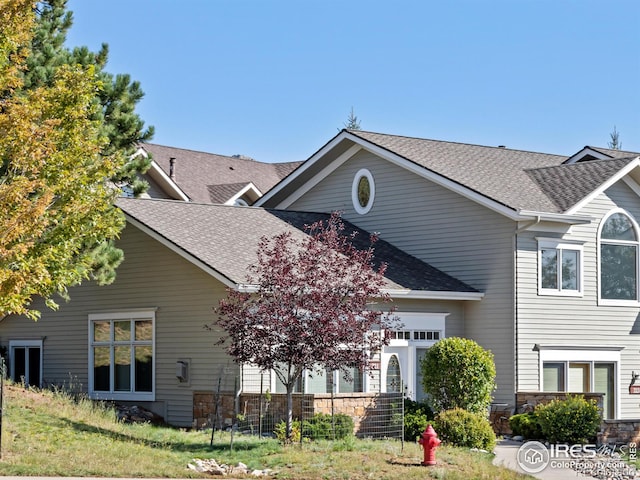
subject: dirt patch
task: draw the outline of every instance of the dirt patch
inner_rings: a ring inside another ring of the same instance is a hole
[[[43,391],[38,391],[31,389],[15,385],[10,385],[4,384],[4,392],[7,398],[16,398],[27,399],[31,405],[38,404],[43,404],[50,403],[51,401],[50,395],[49,395]]]

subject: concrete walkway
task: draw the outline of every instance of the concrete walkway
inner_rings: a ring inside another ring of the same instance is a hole
[[[518,452],[523,443],[518,441],[508,440],[500,440],[494,451],[496,456],[493,461],[494,464],[502,466],[524,474],[529,474],[536,478],[544,480],[564,480],[576,478],[583,479],[594,479],[594,477],[588,476],[569,468],[554,468],[550,465],[538,473],[529,473],[522,469],[518,462]]]

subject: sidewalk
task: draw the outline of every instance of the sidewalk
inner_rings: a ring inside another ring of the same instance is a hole
[[[518,466],[517,455],[519,449],[523,444],[523,442],[508,440],[500,440],[494,450],[496,456],[493,461],[493,464],[502,466],[524,474],[528,473]],[[594,479],[595,477],[588,476],[579,473],[574,470],[567,468],[552,468],[549,466],[540,472],[535,474],[529,474],[536,478],[544,480],[564,480],[576,478],[583,479]]]

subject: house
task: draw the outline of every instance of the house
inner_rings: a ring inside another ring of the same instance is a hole
[[[214,319],[213,309],[228,288],[243,288],[247,266],[254,262],[257,238],[287,229],[301,236],[303,225],[337,210],[360,233],[377,232],[381,239],[376,251],[381,261],[388,261],[387,291],[392,295],[403,327],[392,333],[391,344],[381,353],[379,382],[370,382],[366,374],[345,389],[384,392],[401,389],[412,398],[423,399],[419,367],[420,356],[440,337],[469,336],[493,352],[498,372],[494,402],[514,406],[520,392],[601,392],[605,418],[638,418],[638,402],[628,387],[640,367],[638,264],[640,201],[640,159],[638,153],[586,147],[571,157],[357,131],[342,131],[248,208],[211,204],[212,196],[200,203],[157,199],[122,199],[117,203],[129,220],[119,243],[126,255],[115,284],[101,288],[89,283],[71,289],[71,302],[55,312],[45,311],[38,323],[10,316],[0,321],[0,345],[8,349],[11,373],[34,384],[74,382],[94,397],[141,402],[177,425],[191,425],[194,419],[194,396],[222,382],[222,390],[232,392],[238,368],[216,343],[216,334],[202,328]],[[323,393],[326,384],[305,376],[304,391]],[[276,380],[267,378],[271,391],[280,391]]]
[[[303,162],[264,163],[241,155],[227,156],[153,144],[142,144],[136,154],[152,158],[150,169],[144,176],[150,187],[144,196],[150,198],[162,198],[205,203],[214,203],[230,205],[250,205]]]
[[[89,283],[73,288],[71,302],[55,312],[45,311],[37,323],[16,317],[5,318],[0,324],[4,344],[10,351],[10,375],[16,379],[23,377],[30,384],[80,385],[94,398],[136,402],[145,405],[175,425],[190,426],[193,420],[193,392],[212,391],[218,378],[223,378],[222,392],[232,392],[239,369],[216,343],[221,332],[208,332],[204,327],[214,320],[213,309],[229,288],[242,288],[246,282],[247,266],[256,261],[257,244],[262,235],[274,235],[288,229],[298,237],[305,235],[303,227],[328,215],[153,199],[123,199],[117,201],[128,221],[119,243],[126,256],[114,284],[102,288]],[[386,276],[388,291],[409,297],[408,308],[422,294],[442,299],[436,312],[447,311],[460,334],[463,318],[457,305],[459,297],[475,301],[483,297],[480,292],[382,241],[377,244],[377,259],[388,264]],[[440,325],[444,325],[444,312],[427,315]],[[274,393],[281,391],[272,378],[269,386]],[[361,241],[368,242],[368,233],[360,232]]]
[[[637,153],[586,147],[571,157],[355,131],[343,131],[313,155],[307,162],[258,201],[258,205],[280,209],[322,211],[343,210],[345,219],[365,230],[377,231],[384,240],[485,293],[479,302],[463,302],[464,334],[494,352],[497,371],[495,402],[514,405],[516,392],[563,391],[604,393],[604,418],[637,418],[639,401],[627,391],[634,372],[640,371],[638,316],[640,307],[638,287],[638,251],[640,208],[640,160]],[[452,336],[447,324],[443,335]]]

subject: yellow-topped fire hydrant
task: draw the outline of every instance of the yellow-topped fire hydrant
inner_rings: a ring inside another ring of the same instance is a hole
[[[436,465],[436,460],[435,455],[436,449],[441,443],[441,442],[432,426],[429,424],[425,430],[421,435],[421,437],[419,440],[419,444],[422,445],[424,452],[424,460],[420,464],[427,466]]]

